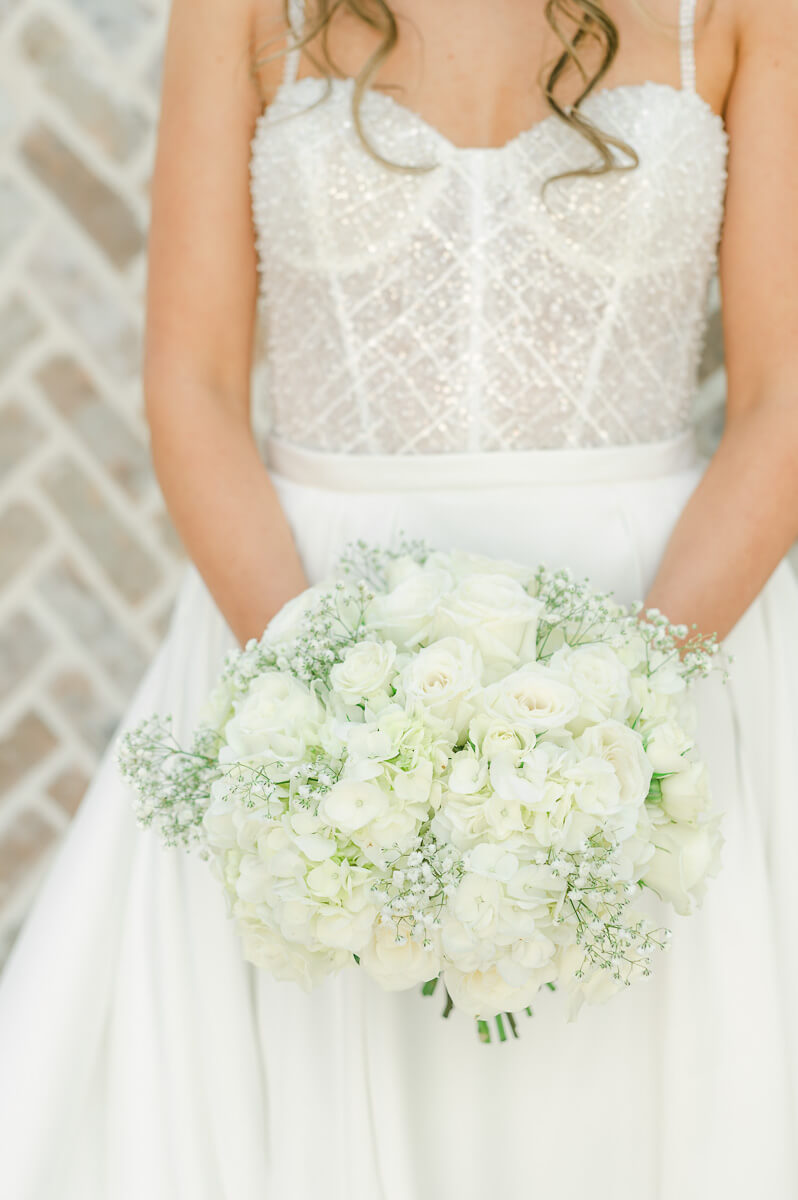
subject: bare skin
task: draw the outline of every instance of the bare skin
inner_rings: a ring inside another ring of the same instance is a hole
[[[252,80],[248,69],[253,47],[285,29],[280,0],[173,0],[165,58],[161,117],[152,189],[144,384],[156,471],[176,528],[238,640],[259,635],[278,607],[308,584],[293,537],[255,445],[249,421],[249,381],[255,329],[256,261],[250,210],[248,160],[255,119],[272,97],[283,72],[283,57],[274,58]],[[678,620],[723,637],[733,628],[798,535],[798,221],[794,214],[798,167],[793,131],[798,128],[798,0],[714,0],[699,0],[697,74],[699,94],[725,119],[730,138],[729,180],[720,258],[728,391],[726,430],[712,461],[677,523],[646,601]],[[537,82],[540,67],[558,54],[558,44],[543,18],[543,0],[436,0],[397,0],[400,40],[376,82],[397,85],[392,94],[460,146],[499,146],[549,114]],[[618,25],[622,49],[599,88],[652,80],[679,86],[678,49],[672,35],[645,20],[633,0],[607,0],[606,9]],[[333,19],[329,46],[340,74],[355,75],[379,39],[361,23],[339,10]],[[679,0],[641,0],[648,14],[674,23]],[[320,73],[303,54],[298,75]]]

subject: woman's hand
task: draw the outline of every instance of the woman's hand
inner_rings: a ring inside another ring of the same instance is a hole
[[[251,5],[245,0],[173,0],[166,45],[157,150],[152,184],[143,383],[156,472],[172,518],[186,548],[240,643],[259,634],[281,605],[308,585],[304,570],[278,498],[259,455],[250,426],[250,383],[257,290],[257,266],[252,225],[249,180],[250,141],[262,103],[250,74]],[[261,12],[280,24],[282,0],[261,0]]]
[[[703,632],[725,637],[757,595],[798,536],[798,209],[798,157],[794,133],[798,127],[798,8],[793,0],[736,0],[739,15],[737,66],[725,114],[730,138],[729,175],[724,226],[719,255],[728,387],[726,428],[719,447],[676,526],[646,601],[677,622],[696,623]]]

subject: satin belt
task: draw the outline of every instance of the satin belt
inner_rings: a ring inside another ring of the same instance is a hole
[[[648,479],[687,470],[701,462],[693,429],[688,429],[672,438],[655,442],[610,447],[474,452],[455,452],[408,455],[345,453],[311,450],[273,436],[265,438],[264,457],[268,469],[281,477],[303,485],[338,491],[365,491],[374,492],[465,488],[469,489],[548,484],[607,482]]]

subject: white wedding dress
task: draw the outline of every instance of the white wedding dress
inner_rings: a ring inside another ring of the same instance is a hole
[[[701,684],[700,730],[725,824],[724,865],[697,916],[672,919],[673,942],[650,978],[567,1024],[559,995],[541,994],[533,1019],[520,1016],[520,1040],[482,1045],[470,1019],[417,992],[384,993],[352,968],[307,994],[244,963],[221,893],[206,866],[137,829],[110,749],[45,880],[0,984],[0,1187],[7,1200],[452,1200],[753,1200],[796,1200],[796,1091],[798,1079],[798,584],[784,561],[729,637],[732,679]],[[367,93],[362,117],[371,142],[394,162],[441,164],[427,175],[392,172],[365,154],[351,122],[351,80],[296,79],[297,53],[252,139],[251,184],[262,276],[260,305],[268,339],[270,435],[263,450],[311,580],[320,579],[348,540],[406,534],[529,562],[567,564],[628,601],[644,595],[674,524],[706,466],[688,431],[723,209],[728,139],[722,121],[695,90],[692,0],[682,0],[681,87],[652,82],[597,91],[583,110],[637,149],[641,164],[633,172],[558,182],[540,199],[542,180],[589,159],[588,144],[554,115],[496,148],[460,148],[385,93]],[[178,732],[186,733],[233,637],[193,567],[188,566],[167,635],[123,721],[124,728],[151,711],[173,712]]]

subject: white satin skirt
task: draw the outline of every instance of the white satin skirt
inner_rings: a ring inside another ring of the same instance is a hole
[[[352,968],[307,994],[244,963],[221,896],[205,865],[135,827],[129,794],[109,749],[45,880],[0,982],[0,1187],[9,1200],[478,1200],[493,1195],[509,1200],[793,1200],[798,1194],[796,1095],[798,1084],[798,582],[784,561],[726,641],[734,657],[730,682],[710,679],[699,685],[700,735],[725,823],[724,864],[697,916],[672,918],[673,942],[648,979],[567,1024],[560,997],[547,991],[519,1022],[520,1040],[482,1045],[464,1013],[442,1020],[440,997],[382,991]],[[271,439],[266,460],[311,581],[322,579],[349,540],[411,537],[533,563],[566,564],[626,601],[645,597],[670,533],[706,466],[689,436],[623,449],[386,457],[316,454]],[[176,732],[185,736],[234,638],[194,568],[188,566],[166,636],[117,732],[151,711],[174,713]]]

